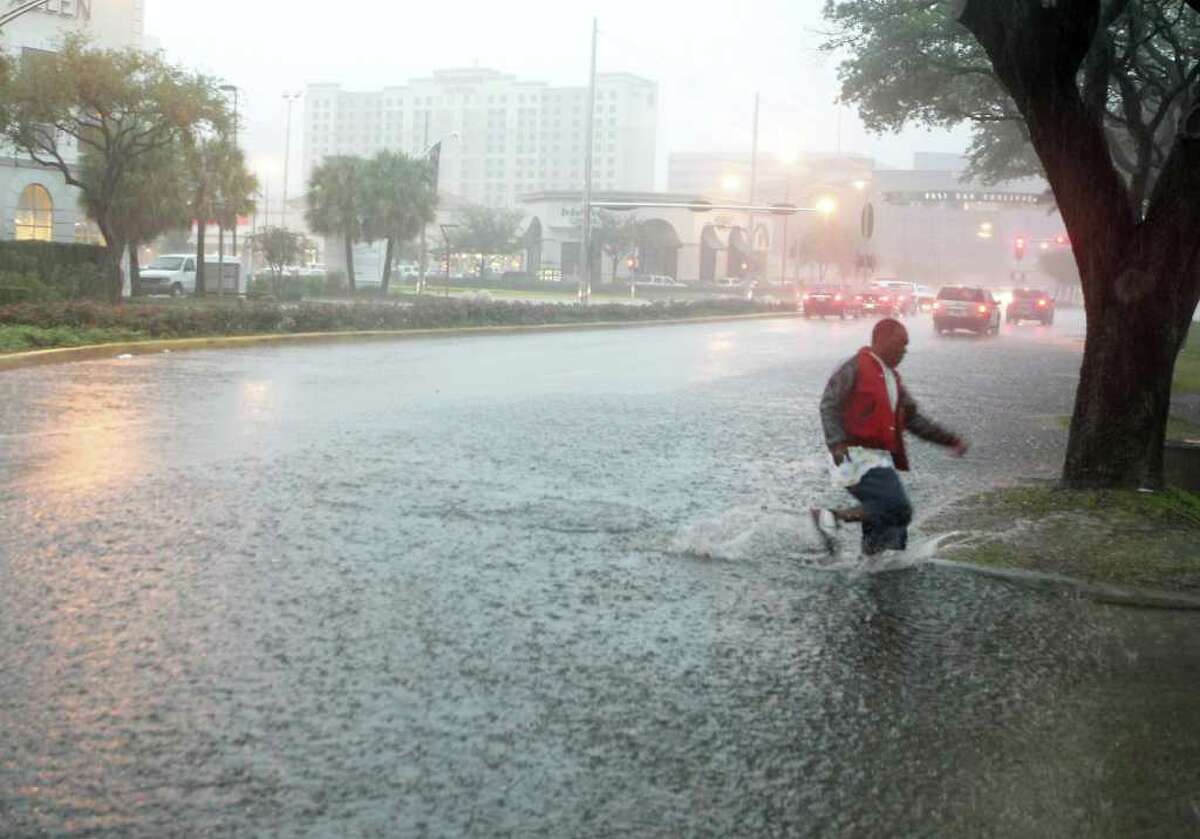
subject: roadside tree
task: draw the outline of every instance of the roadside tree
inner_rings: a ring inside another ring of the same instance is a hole
[[[136,284],[140,271],[139,248],[174,228],[187,225],[190,218],[188,196],[188,170],[179,143],[144,153],[134,160],[126,171],[120,191],[115,194],[108,210],[116,226],[125,231],[132,282]],[[82,155],[79,179],[88,186],[81,190],[81,205],[88,217],[98,222],[101,209],[92,202],[103,190],[99,183],[104,167],[100,156],[90,149]]]
[[[231,116],[213,80],[172,66],[158,55],[133,49],[120,51],[91,49],[81,37],[69,36],[56,53],[30,53],[22,57],[0,91],[6,117],[3,137],[18,151],[59,173],[67,184],[80,189],[106,243],[107,295],[112,302],[120,302],[122,287],[120,264],[132,232],[125,228],[120,198],[138,161],[178,144],[188,146],[199,133],[225,131]],[[91,158],[89,177],[85,180],[74,158],[74,149]]]
[[[634,217],[601,210],[596,213],[596,228],[593,235],[611,264],[611,278],[615,283],[619,266],[622,260],[631,255],[637,250],[639,239],[639,221]]]
[[[843,99],[857,103],[869,128],[894,129],[913,121],[946,126],[969,122],[996,129],[978,133],[973,150],[976,163],[996,175],[1028,173],[1019,151],[1030,147],[1051,187],[1068,232],[1081,278],[1088,329],[1062,479],[1072,488],[1160,485],[1173,369],[1200,296],[1200,240],[1193,234],[1200,220],[1200,0],[929,0],[830,0],[825,13],[840,29],[830,44],[853,52],[842,68]]]
[[[486,273],[490,257],[512,255],[522,248],[519,233],[524,214],[519,210],[496,208],[479,205],[469,205],[461,211],[462,229],[455,237],[455,252],[477,254],[481,259],[480,276]]]
[[[303,236],[281,227],[272,226],[265,229],[255,237],[254,244],[256,251],[263,257],[271,273],[273,294],[278,299],[283,296],[283,284],[284,272],[287,266],[296,264],[302,256],[304,247]]]
[[[394,263],[400,256],[400,251],[405,243],[411,243],[436,216],[436,197],[433,187],[433,172],[427,160],[414,158],[402,153],[382,151],[365,164],[367,172],[366,218],[367,238],[374,240],[383,239],[387,242],[380,292],[382,296],[387,296]]]
[[[340,238],[343,242],[349,293],[353,296],[356,288],[353,255],[354,244],[367,238],[368,232],[365,216],[368,204],[366,180],[366,168],[363,160],[355,157],[340,156],[327,158],[315,168],[311,176],[307,195],[306,221],[313,232],[326,236]]]

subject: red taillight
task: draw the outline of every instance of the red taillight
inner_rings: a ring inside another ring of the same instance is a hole
[[[844,299],[843,298],[841,294],[837,294],[834,298],[835,302],[840,302]]]
[[[1044,299],[1039,299],[1036,304],[1040,307],[1046,307],[1048,302]]]
[[[810,299],[811,295],[809,294],[805,294],[803,297],[804,300],[807,301]]]
[[[863,300],[862,299],[861,295],[855,295],[854,297],[854,301],[856,302],[860,302]]]
[[[988,309],[986,305],[979,305],[978,310],[979,314],[984,315],[988,313]]]
[[[935,301],[932,306],[933,309],[936,310],[940,309],[942,307],[942,303],[939,301]]]
[[[879,298],[880,302],[888,302],[889,298],[888,296],[884,295]]]

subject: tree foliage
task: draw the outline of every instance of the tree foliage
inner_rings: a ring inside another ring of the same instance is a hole
[[[199,134],[225,132],[231,120],[226,105],[212,79],[177,68],[157,55],[133,49],[118,51],[93,49],[79,36],[68,37],[57,53],[27,53],[3,81],[0,100],[5,102],[4,137],[18,150],[40,164],[57,170],[68,184],[83,191],[88,206],[107,243],[110,299],[119,300],[122,286],[119,265],[131,232],[124,227],[119,197],[140,160],[180,144],[188,147]],[[74,149],[90,159],[87,179],[75,164]]]
[[[343,241],[349,291],[353,294],[355,290],[355,277],[353,259],[353,245],[367,238],[371,231],[367,223],[369,204],[367,193],[368,172],[364,161],[356,157],[339,156],[327,158],[315,168],[311,176],[306,197],[306,220],[312,231],[321,235],[339,238]]]
[[[843,100],[856,104],[868,129],[891,132],[913,122],[942,128],[970,122],[975,129],[969,153],[973,173],[989,183],[1044,173],[1033,147],[1023,114],[997,74],[985,49],[949,12],[953,4],[940,0],[827,0],[825,14],[834,27],[824,47],[847,56],[840,67]],[[1087,106],[1102,116],[1114,164],[1129,183],[1131,203],[1141,209],[1169,154],[1179,117],[1200,74],[1196,59],[1200,51],[1200,23],[1181,0],[1095,0],[1097,26],[1075,75]]]
[[[639,223],[635,216],[600,210],[595,215],[595,229],[593,233],[593,239],[609,259],[611,263],[612,278],[615,282],[621,260],[637,250],[639,243]]]
[[[434,221],[436,213],[436,198],[433,181],[433,173],[428,161],[392,151],[381,151],[365,164],[367,172],[364,185],[368,193],[364,196],[366,239],[386,241],[386,253],[380,294],[387,296],[394,261],[402,244],[412,241],[426,226]]]
[[[1173,368],[1200,296],[1200,200],[1200,0],[830,0],[825,11],[839,29],[828,46],[851,51],[842,69],[844,99],[856,102],[872,127],[895,128],[910,121],[947,125],[970,119],[982,130],[1004,123],[1009,136],[992,134],[974,150],[989,149],[997,162],[1013,166],[1016,137],[1023,133],[1051,187],[1071,240],[1089,324],[1063,473],[1064,483],[1075,487],[1160,485]]]
[[[296,264],[302,256],[304,248],[304,237],[300,234],[293,232],[281,227],[270,226],[255,236],[254,247],[267,264],[272,276],[273,293],[277,299],[282,297],[283,290],[282,286],[284,269],[288,266]]]
[[[482,254],[485,266],[489,255],[511,255],[521,249],[519,233],[525,215],[519,210],[489,207],[481,205],[468,205],[460,211],[461,226],[454,236],[453,244],[456,251]]]

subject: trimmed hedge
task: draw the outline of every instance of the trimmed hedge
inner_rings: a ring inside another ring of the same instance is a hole
[[[794,305],[757,303],[741,300],[719,300],[665,303],[636,306],[617,304],[582,306],[574,304],[546,304],[427,298],[417,298],[405,303],[302,304],[288,305],[267,301],[241,301],[185,305],[137,304],[118,306],[89,302],[33,303],[0,306],[0,324],[25,325],[43,328],[112,329],[136,332],[151,338],[171,338],[261,334],[467,327],[668,320],[711,316],[794,311]]]
[[[0,245],[0,303],[17,302],[24,300],[60,300],[101,295],[105,275],[104,248],[93,245],[27,241],[23,242],[3,241]]]

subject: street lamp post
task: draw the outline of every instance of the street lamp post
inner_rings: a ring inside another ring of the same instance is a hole
[[[446,252],[445,261],[445,279],[444,296],[449,296],[450,278],[451,250],[449,230],[460,227],[458,224],[446,223],[444,224],[439,224],[444,239]]]
[[[435,202],[435,214],[438,194],[440,177],[441,145],[447,139],[461,139],[459,132],[453,131],[446,135],[435,143],[431,144],[429,140],[429,111],[425,113],[424,140],[425,148],[421,155],[429,161],[432,167],[433,190]],[[426,226],[422,225],[419,240],[419,270],[416,290],[418,295],[424,292],[426,282],[427,262],[428,258]],[[435,148],[439,149],[436,157],[432,154]]]
[[[283,190],[281,208],[281,227],[287,229],[287,199],[290,161],[290,149],[292,129],[292,104],[302,97],[302,92],[295,93],[284,93],[283,98],[287,105],[285,152],[285,160],[283,180]]]
[[[234,146],[237,147],[239,143],[239,89],[234,84],[221,85],[219,89],[233,95],[234,109],[233,127],[234,131]],[[232,256],[238,260],[238,217],[235,212],[232,228]],[[219,289],[223,290],[224,285],[223,266],[223,250],[219,260],[222,264],[218,268],[222,275]]]
[[[6,13],[0,15],[0,27],[2,27],[31,11],[39,7],[44,7],[46,4],[46,0],[30,0],[17,8],[13,9]]]

